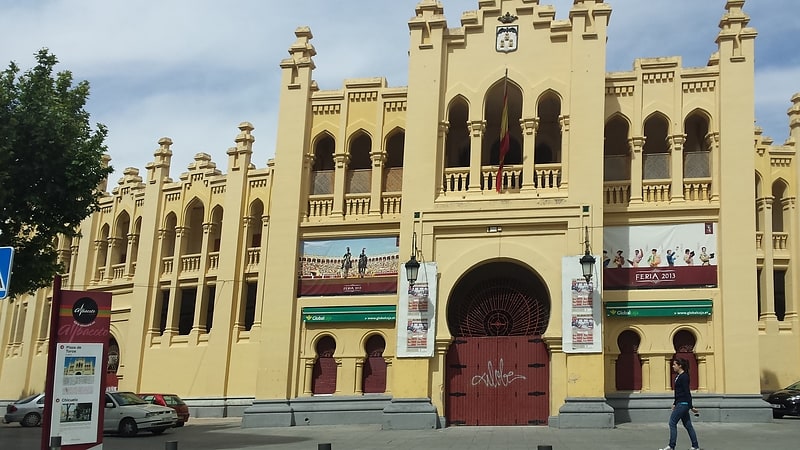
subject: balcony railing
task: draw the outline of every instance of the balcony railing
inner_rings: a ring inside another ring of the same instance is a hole
[[[642,193],[644,203],[645,202],[667,202],[671,200],[671,181],[668,179],[660,179],[656,180],[643,180]]]
[[[219,263],[219,253],[218,251],[216,252],[210,252],[208,256],[208,271],[215,271],[218,269]]]
[[[503,168],[501,185],[503,190],[511,192],[519,192],[522,185],[522,165],[508,165]],[[481,189],[485,191],[491,191],[496,189],[496,179],[498,172],[499,166],[483,166],[481,169]]]
[[[687,201],[710,201],[711,197],[711,184],[712,182],[711,178],[688,178],[684,180],[684,199]]]
[[[366,215],[369,213],[370,205],[370,193],[364,194],[346,194],[345,199],[345,210],[344,212],[345,216],[362,215]]]
[[[773,248],[775,250],[788,250],[788,233],[782,232],[772,232]]]
[[[557,189],[561,186],[562,170],[562,165],[559,163],[551,163],[549,164],[538,164],[534,166],[535,175],[534,184],[537,189]]]
[[[308,217],[324,217],[329,216],[333,209],[333,195],[313,195],[309,196],[308,207]]]
[[[181,273],[195,272],[199,271],[200,267],[200,258],[201,258],[199,254],[195,254],[191,255],[186,255],[181,257]]]
[[[446,168],[444,172],[444,176],[442,188],[442,192],[464,192],[468,190],[469,176],[469,168],[459,167],[454,167],[452,168]]]
[[[247,272],[253,272],[258,265],[260,261],[260,248],[255,247],[247,248],[246,257],[246,262]]]
[[[623,181],[612,181],[604,183],[604,204],[611,206],[625,206],[629,204],[630,200],[630,180],[625,180]]]
[[[384,193],[382,197],[383,207],[381,212],[385,215],[396,215],[401,213],[402,195],[399,191],[395,193]]]

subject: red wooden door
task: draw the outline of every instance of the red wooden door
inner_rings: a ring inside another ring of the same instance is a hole
[[[503,336],[496,337],[458,338],[452,343],[447,355],[447,388],[446,413],[448,425],[546,425],[549,414],[549,355],[541,338],[530,336]]]

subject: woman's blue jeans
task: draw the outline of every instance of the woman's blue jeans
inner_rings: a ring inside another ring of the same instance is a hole
[[[671,414],[669,422],[669,428],[670,432],[669,445],[672,449],[676,448],[677,432],[677,424],[680,420],[688,433],[690,438],[692,447],[699,448],[696,433],[691,422],[690,409],[688,403],[678,403],[674,408]]]

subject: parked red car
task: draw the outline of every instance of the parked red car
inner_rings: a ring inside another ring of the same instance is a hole
[[[176,411],[178,418],[175,427],[182,427],[188,420],[190,415],[188,407],[178,395],[173,394],[151,393],[139,393],[138,396],[149,403],[169,407]]]

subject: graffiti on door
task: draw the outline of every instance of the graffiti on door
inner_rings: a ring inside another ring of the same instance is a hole
[[[471,382],[472,386],[483,384],[488,387],[495,388],[506,387],[515,381],[520,379],[524,380],[527,378],[523,375],[518,375],[513,372],[515,371],[504,372],[504,362],[503,358],[499,358],[498,369],[494,369],[492,361],[487,361],[487,371],[482,374],[479,374],[472,377]]]

